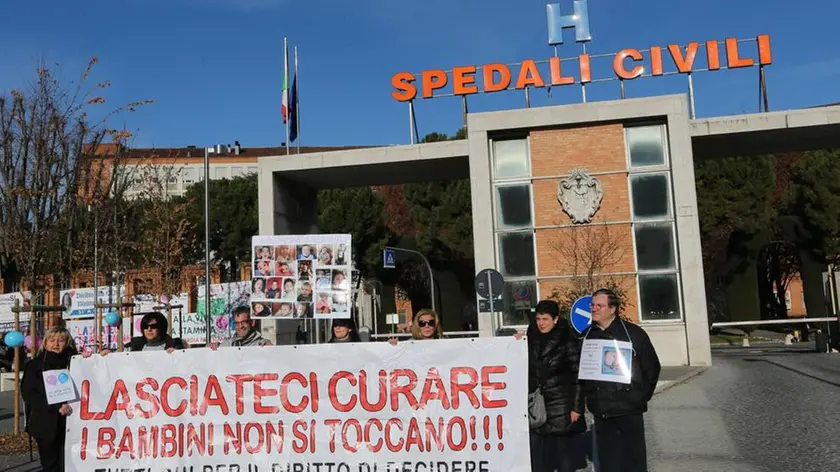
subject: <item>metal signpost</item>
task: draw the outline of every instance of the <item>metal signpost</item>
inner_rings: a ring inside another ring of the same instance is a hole
[[[581,334],[588,329],[592,321],[591,309],[592,297],[588,295],[577,299],[570,309],[570,320],[573,327],[579,334]]]
[[[475,289],[478,296],[483,298],[479,300],[479,312],[489,312],[491,317],[491,328],[494,337],[496,334],[496,306],[503,302],[502,297],[504,289],[504,278],[496,269],[484,269],[477,274],[475,280]]]

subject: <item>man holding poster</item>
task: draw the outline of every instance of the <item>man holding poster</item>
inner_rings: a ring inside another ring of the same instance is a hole
[[[581,354],[578,378],[583,382],[588,408],[595,417],[594,427],[600,472],[647,472],[646,442],[643,415],[656,387],[661,369],[657,354],[648,336],[642,328],[620,318],[620,299],[611,289],[601,289],[594,293],[592,299],[592,325],[585,334]]]

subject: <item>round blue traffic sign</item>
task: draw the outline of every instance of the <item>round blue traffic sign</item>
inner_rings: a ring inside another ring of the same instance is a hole
[[[573,328],[579,333],[583,333],[590,325],[592,320],[591,317],[591,307],[592,297],[587,295],[576,300],[572,306],[570,312],[570,318]]]

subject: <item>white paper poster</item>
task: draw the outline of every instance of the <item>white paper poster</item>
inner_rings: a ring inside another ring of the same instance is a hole
[[[66,322],[66,326],[74,342],[76,349],[80,352],[90,350],[97,352],[95,348],[97,344],[96,340],[95,319],[71,319]],[[113,350],[118,348],[119,331],[117,326],[112,327],[107,325],[103,319],[100,334],[103,346]],[[126,346],[130,342],[131,334],[131,320],[127,318],[123,318],[123,341]],[[135,330],[135,336],[141,335]]]
[[[91,317],[95,316],[95,309],[94,288],[84,288],[64,290],[60,291],[61,305],[68,308],[64,313],[64,319],[70,319],[84,317]],[[116,303],[117,295],[117,286],[103,286],[98,288],[99,294],[98,298],[100,303],[107,304],[112,303]],[[103,316],[110,312],[114,312],[117,310],[111,309],[102,309]],[[120,285],[119,289],[121,294],[125,295],[125,287]]]
[[[623,383],[621,384],[631,384],[632,366],[632,344],[624,341],[596,339],[586,338],[582,345],[579,369],[579,379]]]
[[[78,399],[76,392],[75,386],[70,373],[68,369],[56,369],[43,372],[43,378],[47,401],[49,405],[72,402]]]
[[[143,313],[157,311],[166,314],[165,308],[160,308],[155,311],[155,307],[164,307],[168,301],[171,306],[183,306],[180,310],[184,313],[188,312],[189,293],[184,292],[170,297],[164,295],[160,297],[152,294],[139,294],[133,296],[135,305],[133,313]],[[177,313],[179,309],[173,308],[173,314]]]
[[[256,318],[275,318],[284,319],[307,318],[349,318],[351,313],[351,279],[352,275],[351,236],[347,234],[316,234],[310,235],[256,236],[252,239],[253,252],[253,274],[251,282],[251,299],[252,315]]]
[[[73,360],[70,370],[82,398],[67,421],[65,464],[67,472],[103,470],[189,471],[334,472],[415,471],[424,472],[530,472],[527,403],[527,342],[508,337],[407,342],[394,346],[387,343],[363,343],[206,349],[166,352],[148,352]]]
[[[9,330],[13,329],[14,317],[13,309],[17,299],[20,309],[29,310],[31,306],[31,292],[13,292],[15,293],[0,294],[0,333],[5,332],[4,327],[8,326]],[[20,313],[20,323],[30,320],[30,313]]]
[[[250,281],[236,282],[210,285],[211,296],[210,307],[212,318],[211,326],[213,327],[212,342],[220,342],[231,337],[233,329],[230,316],[234,309],[241,307],[249,307],[250,297]],[[195,312],[195,325],[198,330],[196,336],[202,339],[196,344],[204,344],[206,340],[206,319],[204,315],[205,311],[205,286],[200,284],[197,288],[197,304]]]

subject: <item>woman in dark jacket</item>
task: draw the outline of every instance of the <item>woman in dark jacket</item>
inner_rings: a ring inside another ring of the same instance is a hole
[[[577,441],[586,430],[586,423],[584,417],[584,398],[577,378],[580,353],[579,344],[567,322],[559,318],[559,307],[556,302],[545,300],[537,304],[535,321],[528,328],[529,371],[529,394],[540,388],[544,399],[547,419],[543,425],[531,430],[531,452],[532,472],[569,472],[586,466],[585,457],[581,452]]]
[[[167,334],[168,328],[168,323],[166,318],[161,312],[151,312],[144,315],[141,321],[141,325],[142,335],[132,338],[127,350],[132,352],[147,351],[165,351],[171,353],[177,350],[185,349],[185,345],[180,338],[173,338]],[[100,354],[104,356],[110,353],[110,349],[103,349]]]
[[[21,386],[21,394],[28,410],[26,431],[36,440],[43,472],[59,472],[64,470],[64,445],[66,429],[66,417],[72,413],[72,409],[67,403],[57,404],[48,404],[43,375],[46,371],[69,368],[71,356],[78,355],[69,332],[64,327],[54,327],[47,331],[42,345],[37,355],[26,366]]]

